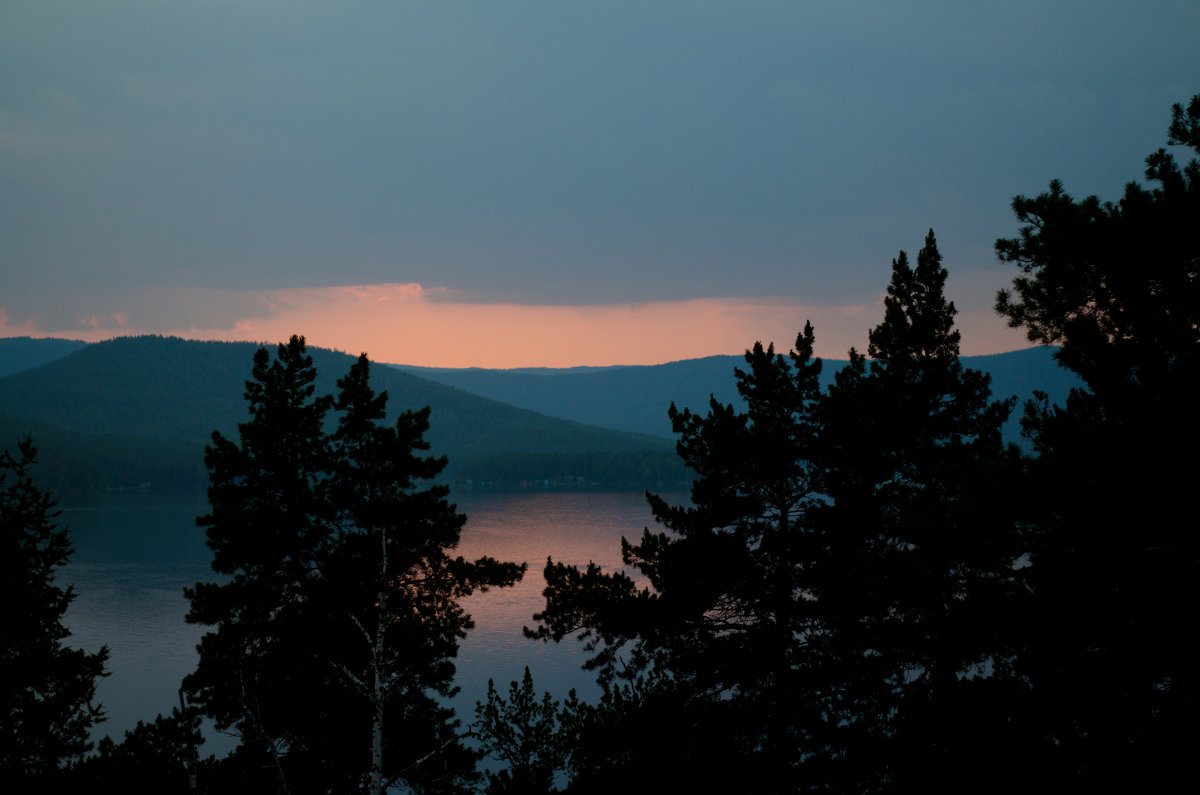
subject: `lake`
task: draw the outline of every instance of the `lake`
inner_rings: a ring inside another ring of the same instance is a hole
[[[78,595],[65,620],[72,633],[67,644],[93,651],[105,643],[111,648],[110,675],[99,682],[98,695],[109,717],[96,734],[120,737],[140,720],[150,720],[178,705],[179,682],[196,664],[195,647],[205,629],[183,622],[188,606],[181,589],[212,577],[211,554],[194,519],[208,510],[202,498],[119,492],[63,503],[62,523],[69,527],[76,552],[59,579],[74,584]],[[547,556],[568,564],[585,565],[591,560],[607,568],[621,569],[619,538],[639,538],[643,527],[654,523],[642,493],[525,493],[493,494],[469,492],[454,495],[458,508],[469,516],[458,551],[470,559],[486,554],[505,560],[529,562],[529,572],[517,587],[473,595],[463,603],[477,625],[462,644],[456,664],[461,692],[452,702],[464,724],[472,719],[474,703],[484,697],[489,677],[503,694],[529,665],[538,691],[548,690],[560,700],[573,687],[586,699],[600,693],[591,674],[579,669],[586,657],[576,640],[548,644],[524,639],[521,630],[542,607],[543,569]],[[220,754],[234,745],[228,738],[211,737],[203,752]],[[673,502],[684,501],[684,494],[665,495]]]

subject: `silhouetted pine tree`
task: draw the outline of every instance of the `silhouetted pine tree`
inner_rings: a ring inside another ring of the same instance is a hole
[[[812,358],[813,332],[807,325],[787,358],[759,344],[746,353],[747,370],[735,372],[748,409],[741,414],[713,399],[706,416],[670,407],[681,459],[696,473],[690,506],[674,506],[648,494],[653,514],[665,531],[645,531],[639,543],[622,542],[622,556],[648,583],[640,588],[626,576],[547,563],[547,605],[534,636],[558,640],[581,629],[597,653],[590,663],[606,682],[606,696],[583,728],[574,791],[592,791],[608,786],[613,776],[628,775],[648,790],[660,786],[712,788],[739,787],[758,792],[790,790],[811,729],[813,693],[806,682],[810,635],[819,632],[807,594],[809,566],[814,554],[806,516],[820,499],[820,472],[812,462],[821,362]]]
[[[329,712],[346,716],[335,725],[359,727],[357,731],[329,733],[345,744],[347,757],[360,759],[368,746],[367,791],[376,795],[400,779],[410,787],[438,791],[473,779],[476,756],[460,744],[454,712],[438,700],[452,696],[458,642],[474,625],[459,601],[471,593],[514,584],[524,574],[525,564],[501,563],[487,556],[472,562],[448,554],[457,546],[465,519],[448,500],[448,486],[422,485],[445,468],[447,459],[421,455],[429,446],[423,438],[429,427],[429,409],[401,412],[393,425],[386,424],[387,392],[376,395],[369,385],[369,362],[364,354],[338,382],[338,427],[332,438],[333,464],[326,495],[337,512],[334,542],[326,557],[315,597],[328,613],[322,624],[328,631],[326,658],[337,676],[327,692]]]
[[[151,722],[139,721],[134,728],[125,732],[122,741],[118,743],[107,737],[101,738],[97,745],[96,752],[72,767],[67,774],[68,785],[63,792],[119,792],[129,795],[182,795],[193,791],[191,775],[197,775],[197,783],[202,780],[207,791],[227,791],[214,768],[215,764],[213,757],[198,759],[196,750],[204,741],[200,730],[201,716],[193,707],[186,710],[175,709],[170,716],[159,715]]]
[[[985,779],[963,780],[975,760],[999,753],[988,745],[1017,742],[1005,736],[1001,697],[1014,683],[1007,675],[1012,650],[1003,631],[1017,588],[1013,567],[1022,551],[1013,509],[1017,454],[1002,444],[1000,433],[1012,401],[991,401],[988,375],[961,366],[954,305],[943,296],[946,274],[931,230],[913,268],[903,251],[893,263],[883,322],[869,334],[868,361],[852,348],[849,366],[838,373],[822,405],[820,442],[827,504],[816,513],[823,548],[815,596],[824,622],[833,689],[826,696],[832,733],[826,749],[837,786],[854,792],[916,787],[977,791],[995,784],[992,764]]]
[[[224,576],[221,582],[198,583],[186,592],[191,604],[187,621],[213,627],[201,640],[198,669],[184,680],[191,697],[221,728],[234,727],[242,739],[242,754],[262,759],[245,767],[262,771],[262,785],[287,789],[304,780],[283,763],[286,756],[301,763],[314,757],[307,754],[305,730],[319,720],[307,695],[319,689],[325,680],[324,664],[312,656],[307,590],[317,571],[321,547],[328,542],[333,514],[323,494],[323,482],[330,465],[330,450],[323,426],[333,398],[314,395],[316,373],[301,337],[293,337],[287,345],[280,345],[274,362],[266,348],[257,349],[245,394],[251,420],[239,425],[239,441],[235,443],[216,431],[204,457],[210,472],[209,498],[211,513],[197,520],[206,529],[215,572]]]
[[[651,496],[651,507],[665,532],[645,532],[639,544],[622,543],[624,561],[646,578],[646,588],[621,574],[547,564],[547,606],[533,635],[557,640],[579,631],[596,653],[590,663],[608,682],[604,697],[580,733],[572,791],[598,791],[624,772],[648,790],[667,785],[769,792],[812,790],[987,789],[1000,785],[996,762],[1025,740],[1007,719],[1006,700],[1021,684],[1008,675],[1013,651],[1007,625],[1019,587],[1014,567],[1022,551],[1011,497],[1020,457],[1001,443],[1000,430],[1012,403],[990,401],[989,377],[961,366],[953,305],[944,298],[945,271],[931,231],[913,268],[903,253],[894,261],[884,320],[870,335],[869,362],[855,351],[827,394],[820,393],[811,326],[807,326],[787,359],[757,344],[736,376],[748,409],[741,413],[714,400],[705,416],[671,410],[681,458],[696,473],[691,506],[677,508]],[[604,739],[624,733],[626,745]]]
[[[481,748],[484,754],[505,763],[505,768],[486,774],[488,795],[533,795],[558,791],[555,786],[555,776],[566,773],[575,743],[572,733],[582,707],[572,689],[564,706],[547,692],[538,698],[530,671],[526,666],[521,683],[511,681],[507,699],[497,692],[493,681],[489,680],[485,702],[476,702],[474,728],[479,735]]]
[[[1022,226],[1018,237],[996,241],[998,257],[1021,268],[1012,290],[999,293],[996,309],[1038,343],[1059,346],[1057,360],[1082,378],[1087,388],[1072,391],[1064,406],[1048,406],[1046,399],[1027,405],[1023,423],[1037,450],[1029,486],[1036,507],[1029,572],[1036,605],[1026,618],[1028,645],[1020,660],[1020,671],[1034,684],[1039,733],[1046,738],[1041,766],[1071,790],[1169,789],[1188,777],[1200,730],[1195,719],[1199,680],[1188,628],[1200,607],[1195,584],[1200,577],[1200,551],[1191,496],[1198,478],[1200,350],[1200,161],[1193,159],[1182,170],[1164,148],[1147,157],[1145,176],[1151,187],[1130,183],[1119,203],[1073,199],[1056,180],[1037,198],[1015,197],[1012,208]],[[1168,141],[1200,151],[1200,95],[1196,95],[1186,109],[1174,105]]]
[[[107,646],[92,654],[63,645],[70,632],[61,623],[75,595],[72,587],[56,583],[56,573],[67,562],[72,550],[66,529],[58,524],[54,498],[34,483],[37,448],[28,437],[18,444],[18,457],[5,450],[0,455],[0,592],[3,608],[0,612],[0,782],[9,791],[52,791],[63,766],[90,749],[89,730],[104,718],[102,710],[93,703],[97,679],[106,675]]]
[[[334,399],[314,394],[315,372],[301,337],[292,337],[272,362],[266,349],[258,350],[245,392],[252,420],[239,426],[240,444],[215,434],[206,458],[210,471],[210,514],[197,520],[207,528],[216,571],[227,578],[188,589],[190,621],[214,628],[201,641],[199,667],[184,681],[196,703],[222,727],[233,726],[243,738],[234,759],[245,775],[243,786],[305,792],[366,790],[377,794],[398,781],[420,792],[458,792],[473,783],[475,754],[462,746],[452,712],[436,699],[451,695],[457,642],[472,625],[458,601],[477,589],[513,584],[524,568],[484,558],[472,563],[447,555],[457,544],[464,519],[447,501],[445,487],[418,487],[445,467],[445,460],[422,456],[429,409],[401,413],[392,427],[385,424],[387,396],[370,390],[368,361],[363,355],[340,382],[338,430],[328,434],[325,421]]]

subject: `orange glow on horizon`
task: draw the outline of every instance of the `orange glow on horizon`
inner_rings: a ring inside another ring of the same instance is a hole
[[[583,306],[466,303],[447,300],[445,292],[410,283],[315,288],[289,288],[253,294],[262,309],[260,317],[245,317],[225,328],[195,327],[159,329],[140,327],[134,310],[92,314],[81,320],[81,328],[44,331],[31,322],[14,324],[0,307],[0,336],[53,336],[95,341],[133,334],[159,333],[201,340],[279,341],[299,332],[311,345],[370,355],[375,361],[423,366],[506,368],[653,364],[719,354],[738,354],[759,340],[786,351],[809,318],[815,327],[818,355],[841,360],[852,345],[865,350],[867,332],[882,319],[882,304],[834,307],[804,304],[794,300],[733,297]],[[1028,346],[1020,332],[1009,329],[994,314],[965,312],[958,315],[964,354],[996,353]]]

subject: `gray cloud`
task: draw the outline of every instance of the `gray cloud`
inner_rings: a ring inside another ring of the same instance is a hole
[[[1169,105],[1200,89],[1182,81],[1200,74],[1200,11],[1189,3],[794,3],[403,3],[102,3],[79,2],[6,4],[0,34],[0,267],[9,314],[70,316],[79,299],[157,287],[250,288],[391,282],[444,286],[469,300],[575,303],[781,293],[812,302],[858,302],[881,291],[896,250],[918,248],[926,228],[935,227],[950,269],[996,271],[991,242],[1016,231],[1007,202],[1060,176],[1074,193],[1114,196],[1163,138]]]

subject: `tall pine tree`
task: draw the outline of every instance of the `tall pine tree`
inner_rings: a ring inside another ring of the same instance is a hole
[[[339,725],[360,727],[359,731],[331,734],[348,745],[345,755],[367,761],[368,792],[377,795],[397,781],[425,791],[452,790],[458,781],[471,780],[476,757],[459,742],[457,719],[441,700],[456,693],[453,681],[458,643],[474,625],[459,601],[474,592],[512,585],[522,577],[526,566],[485,557],[472,562],[452,555],[466,518],[448,502],[449,487],[427,483],[445,468],[447,459],[424,455],[430,410],[402,411],[391,426],[386,423],[387,392],[376,394],[369,384],[369,362],[364,354],[338,382],[338,427],[332,438],[333,465],[326,492],[335,512],[335,535],[325,560],[315,598],[325,612],[326,657],[335,675],[326,692],[329,713],[344,715]]]
[[[1022,551],[1010,492],[1018,472],[1016,451],[1004,447],[999,432],[1011,409],[1011,401],[991,401],[988,375],[962,366],[953,304],[943,295],[947,274],[931,230],[913,268],[903,251],[894,262],[883,322],[869,334],[868,360],[852,348],[849,366],[838,373],[822,405],[821,451],[827,500],[816,516],[823,546],[816,597],[826,631],[827,660],[837,673],[828,700],[834,736],[828,748],[841,787],[861,791],[901,789],[917,784],[977,789],[989,782],[961,780],[979,753],[990,754],[989,744],[1006,741],[997,725],[1004,689],[1017,686],[1006,675],[1011,652],[1003,628],[1018,588],[1014,567]]]
[[[448,554],[457,545],[464,519],[448,502],[445,487],[419,485],[442,470],[446,460],[423,455],[429,410],[402,412],[391,427],[386,422],[387,393],[376,395],[369,385],[369,363],[363,355],[339,383],[339,399],[315,394],[316,374],[302,338],[293,336],[272,361],[266,349],[258,350],[246,394],[251,420],[239,426],[239,444],[216,434],[208,452],[211,513],[202,518],[222,582],[198,584],[187,592],[193,606],[187,620],[213,627],[201,641],[199,667],[185,682],[198,704],[223,727],[232,725],[243,739],[238,751],[247,786],[294,792],[355,791],[378,793],[399,781],[420,792],[459,792],[473,782],[475,754],[462,746],[452,712],[437,699],[451,695],[457,641],[473,626],[458,601],[478,589],[513,584],[524,567],[487,558],[472,562]],[[336,407],[338,426],[331,433],[325,418]]]
[[[1200,606],[1194,584],[1200,576],[1200,551],[1190,494],[1200,472],[1194,453],[1200,443],[1200,419],[1195,411],[1200,375],[1200,160],[1180,167],[1164,148],[1146,158],[1146,186],[1131,181],[1119,202],[1072,198],[1057,180],[1042,195],[1013,199],[1020,235],[995,243],[999,258],[1021,269],[1010,291],[1000,292],[996,308],[1033,341],[1058,347],[1057,360],[1085,382],[1059,407],[1044,401],[1027,406],[1024,425],[1037,450],[1028,487],[1034,498],[1029,576],[1037,606],[1029,615],[1021,671],[1039,693],[1036,728],[1045,737],[1043,767],[1071,789],[1169,789],[1192,776],[1191,761],[1200,732],[1194,718],[1200,691],[1188,628]],[[1200,98],[1197,94],[1186,107],[1174,106],[1168,141],[1200,152]]]
[[[325,674],[310,652],[307,591],[316,574],[321,548],[328,540],[333,515],[322,493],[331,455],[323,424],[333,399],[315,395],[316,372],[302,338],[294,337],[285,345],[280,344],[274,362],[266,348],[257,350],[245,394],[251,420],[240,425],[237,444],[216,431],[204,457],[210,472],[209,498],[211,513],[199,518],[214,554],[213,570],[224,577],[220,582],[199,583],[186,593],[192,605],[186,620],[214,628],[201,639],[199,666],[184,682],[193,699],[221,728],[234,727],[242,740],[239,753],[248,758],[246,769],[270,770],[264,785],[276,780],[285,792],[296,775],[282,762],[287,755],[298,761],[314,759],[305,753],[305,726],[318,719],[304,695],[320,687]]]
[[[696,473],[691,506],[673,506],[651,497],[655,517],[666,529],[622,545],[624,560],[643,576],[644,587],[622,574],[547,564],[546,608],[533,635],[557,640],[579,631],[597,653],[590,663],[608,677],[624,674],[582,726],[575,762],[580,792],[615,783],[612,775],[629,774],[650,788],[672,781],[696,788],[740,788],[759,792],[904,790],[912,787],[986,789],[998,784],[996,762],[1023,739],[1007,725],[1006,700],[1022,686],[1010,674],[1012,647],[1006,627],[1020,583],[1015,568],[1022,550],[1011,500],[1019,458],[999,436],[1012,404],[990,399],[989,377],[961,366],[954,306],[944,296],[946,274],[931,231],[913,267],[903,253],[894,261],[884,320],[869,336],[870,361],[855,351],[826,394],[820,392],[811,327],[806,327],[787,359],[758,344],[746,354],[748,370],[736,372],[746,411],[713,402],[705,416],[671,410],[682,460]],[[597,764],[589,744],[611,736],[617,726],[627,744],[601,745],[607,764]]]
[[[622,542],[623,559],[644,578],[644,588],[623,574],[547,563],[547,605],[534,636],[557,640],[581,630],[597,653],[589,665],[599,670],[606,685],[604,700],[582,725],[574,790],[591,791],[631,777],[648,790],[664,786],[697,789],[741,788],[759,792],[792,790],[815,712],[807,679],[811,636],[819,632],[807,594],[812,548],[806,516],[820,500],[820,470],[812,463],[821,361],[812,357],[814,335],[808,325],[787,357],[757,343],[745,356],[748,369],[735,371],[746,412],[713,400],[706,415],[670,408],[680,458],[696,473],[690,506],[674,506],[650,494],[650,506],[663,531],[645,530],[639,543]]]

